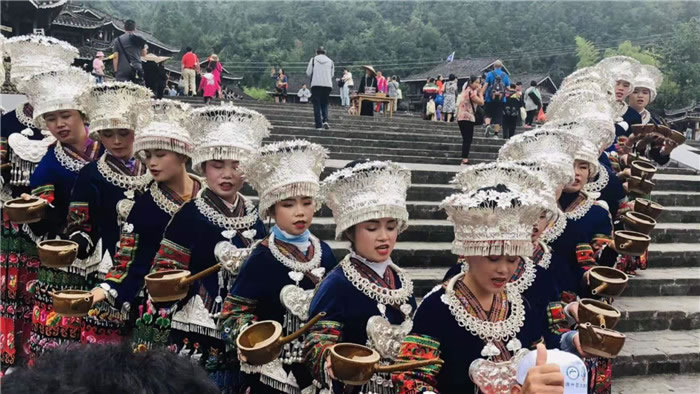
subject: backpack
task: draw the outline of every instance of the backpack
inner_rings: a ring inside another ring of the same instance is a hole
[[[503,81],[502,75],[503,74],[499,75],[492,71],[494,77],[494,82],[491,91],[491,96],[493,100],[499,100],[503,98],[505,91],[505,85]]]

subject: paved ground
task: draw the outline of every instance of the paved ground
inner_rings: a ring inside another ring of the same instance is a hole
[[[633,376],[613,379],[612,394],[639,394],[676,393],[685,394],[698,393],[700,390],[700,374],[686,374],[684,375],[664,375],[642,376]]]

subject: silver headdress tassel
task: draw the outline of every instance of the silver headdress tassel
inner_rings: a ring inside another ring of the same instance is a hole
[[[341,239],[343,232],[354,225],[369,220],[390,217],[396,219],[399,223],[399,233],[408,227],[408,212],[406,206],[407,189],[410,185],[410,171],[399,164],[388,161],[371,161],[359,163],[354,166],[341,169],[328,176],[322,183],[322,193],[328,206],[332,211],[336,225],[336,239]]]
[[[88,88],[93,82],[92,76],[84,71],[75,67],[70,67],[62,70],[45,72],[40,74],[36,74],[23,82],[25,92],[33,108],[34,123],[41,129],[46,129],[46,125],[44,121],[44,115],[51,112],[63,110],[77,110],[84,113],[84,109],[78,102],[78,96]]]
[[[203,176],[202,163],[210,160],[230,160],[241,161],[259,149],[263,139],[269,135],[269,131],[272,127],[266,117],[256,111],[230,104],[219,106],[211,106],[195,109],[190,117],[186,120],[187,128],[191,130],[196,148],[192,157],[192,165],[195,172]]]
[[[102,84],[94,85],[85,90],[78,99],[80,106],[85,109],[86,113],[90,120],[90,138],[99,140],[99,131],[107,129],[126,129],[135,130],[137,126],[137,111],[141,110],[140,105],[149,100],[152,94],[148,88],[129,82],[109,82]]]
[[[183,125],[185,119],[191,113],[187,104],[171,100],[165,99],[161,100],[154,100],[145,103],[147,110],[141,112],[138,117],[138,125],[134,142],[134,151],[143,158],[143,151],[151,149],[158,149],[171,151],[191,157],[194,149],[190,133]]]
[[[301,140],[293,140],[269,144],[242,162],[243,169],[251,186],[258,191],[260,197],[259,208],[261,218],[267,218],[269,208],[279,201],[297,196],[309,196],[314,198],[317,211],[322,206],[322,199],[319,194],[320,190],[319,178],[328,156],[328,151],[320,145]]]

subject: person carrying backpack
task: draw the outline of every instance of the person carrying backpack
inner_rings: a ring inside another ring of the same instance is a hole
[[[503,65],[501,60],[494,61],[494,69],[487,74],[485,82],[487,88],[485,98],[486,103],[485,107],[487,116],[484,123],[488,124],[485,131],[485,136],[489,135],[492,130],[496,136],[500,132],[503,121],[503,115],[506,99],[506,88],[511,84],[507,73],[502,69]]]

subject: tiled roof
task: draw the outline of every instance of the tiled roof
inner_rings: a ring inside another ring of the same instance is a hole
[[[407,82],[424,81],[429,78],[441,75],[446,79],[450,74],[454,74],[459,79],[467,78],[471,75],[479,75],[486,70],[499,58],[495,57],[488,57],[486,58],[458,59],[451,62],[439,64],[429,70],[414,74],[402,79],[402,82]],[[508,71],[504,65],[504,69],[507,73]]]
[[[63,5],[68,1],[66,0],[30,0],[30,3],[36,7],[37,8],[42,9],[55,8]]]
[[[94,29],[111,24],[118,30],[124,32],[124,22],[98,10],[89,7],[72,4],[68,4],[54,20],[52,24],[88,29]],[[149,45],[153,45],[164,49],[175,54],[180,49],[164,43],[155,37],[149,32],[137,28],[136,33],[145,39]]]

